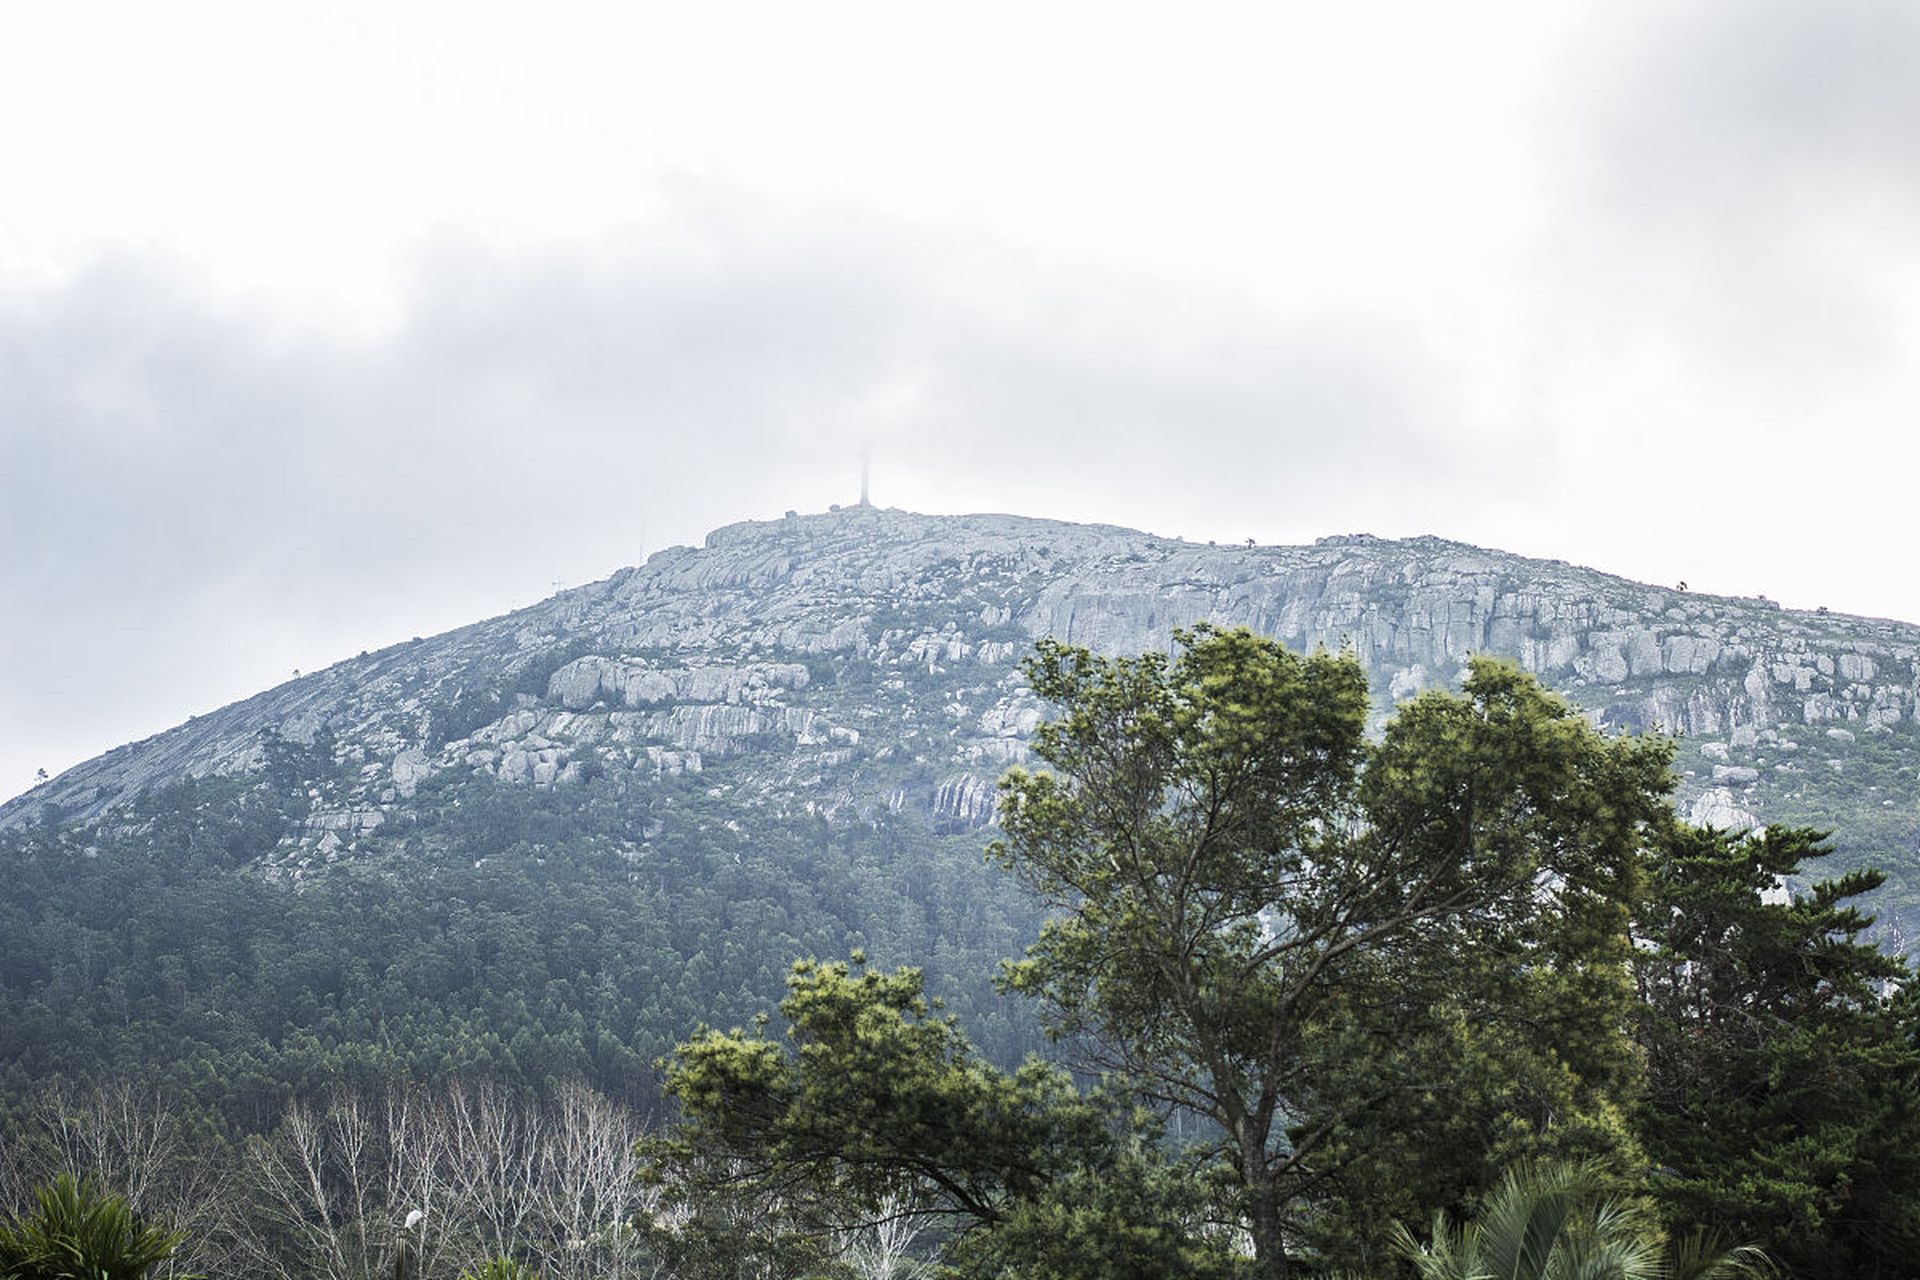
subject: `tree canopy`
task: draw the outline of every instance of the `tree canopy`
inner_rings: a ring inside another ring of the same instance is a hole
[[[1535,1155],[1577,1156],[1626,1178],[1641,1160],[1626,1120],[1639,1075],[1631,1041],[1630,910],[1671,780],[1664,743],[1607,737],[1513,666],[1476,660],[1459,693],[1431,692],[1402,705],[1370,742],[1366,680],[1352,655],[1298,655],[1250,631],[1183,631],[1176,653],[1114,658],[1044,641],[1026,669],[1036,691],[1060,709],[1033,742],[1044,771],[1013,770],[1002,783],[1004,838],[990,850],[1055,912],[1004,983],[1040,1001],[1050,1032],[1115,1093],[1153,1105],[1195,1176],[1167,1181],[1156,1164],[1175,1158],[1102,1110],[1053,1066],[999,1072],[978,1063],[955,1025],[931,1012],[912,973],[884,975],[803,962],[788,983],[786,1045],[760,1032],[705,1033],[680,1048],[668,1081],[687,1118],[663,1155],[775,1193],[792,1219],[875,1212],[902,1192],[960,1223],[974,1258],[1006,1252],[1021,1223],[1085,1221],[1059,1197],[1095,1172],[1110,1184],[1188,1189],[1159,1210],[1200,1240],[1249,1239],[1258,1274],[1287,1276],[1298,1264],[1380,1266],[1395,1258],[1391,1222],[1471,1203],[1508,1163]]]
[[[1920,994],[1909,966],[1861,938],[1871,919],[1857,903],[1882,880],[1878,872],[1850,872],[1788,896],[1780,887],[1829,851],[1820,833],[1790,827],[1738,835],[1680,825],[1665,836],[1638,919],[1636,1034],[1645,1055],[1648,1085],[1639,1121],[1649,1153],[1663,1171],[1653,1186],[1671,1215],[1759,1243],[1796,1274],[1875,1277],[1920,1275]]]
[[[799,961],[779,1009],[789,1028],[784,1045],[758,1028],[704,1032],[680,1047],[671,1064],[667,1087],[684,1108],[682,1125],[645,1145],[658,1183],[670,1190],[678,1211],[658,1229],[685,1275],[726,1274],[749,1252],[770,1275],[822,1274],[828,1261],[809,1246],[836,1231],[895,1217],[933,1218],[950,1241],[948,1274],[958,1277],[1019,1275],[1044,1280],[1207,1280],[1231,1274],[1234,1257],[1219,1232],[1209,1230],[1192,1183],[1169,1170],[1151,1131],[1140,1132],[1119,1100],[1081,1094],[1063,1070],[1034,1061],[1011,1073],[982,1062],[956,1024],[929,1005],[916,970],[873,973],[856,964]]]
[[[1003,838],[993,853],[1060,912],[1009,975],[1011,985],[1042,1000],[1054,1032],[1081,1047],[1086,1065],[1118,1073],[1170,1108],[1199,1117],[1238,1184],[1238,1210],[1266,1274],[1287,1275],[1295,1252],[1332,1246],[1320,1230],[1330,1203],[1393,1209],[1403,1192],[1442,1204],[1469,1191],[1492,1154],[1514,1155],[1574,1132],[1599,1155],[1631,1148],[1617,1109],[1631,1081],[1625,908],[1645,838],[1670,785],[1665,746],[1641,739],[1609,739],[1511,665],[1476,659],[1460,693],[1428,692],[1399,708],[1377,743],[1367,743],[1365,675],[1352,655],[1297,655],[1248,631],[1181,632],[1177,654],[1111,658],[1045,640],[1027,669],[1037,692],[1062,710],[1034,739],[1046,772],[1013,771],[1003,783]],[[1417,1161],[1433,1178],[1387,1178],[1383,1166],[1421,1115],[1442,1122],[1461,1162]]]
[[[432,1274],[489,1256],[563,1275],[608,1274],[601,1258],[693,1277],[891,1275],[909,1254],[937,1255],[943,1277],[1102,1280],[1472,1271],[1539,1208],[1572,1234],[1534,1257],[1551,1275],[1586,1248],[1678,1275],[1660,1237],[1760,1244],[1800,1276],[1920,1277],[1920,994],[1907,963],[1872,946],[1862,900],[1881,883],[1870,871],[1807,885],[1824,837],[1798,828],[1734,835],[1682,824],[1668,805],[1669,743],[1608,735],[1510,664],[1473,660],[1458,690],[1423,693],[1376,719],[1351,654],[1295,654],[1249,631],[1180,632],[1174,653],[1115,658],[1043,642],[1025,671],[1057,713],[1003,784],[997,878],[963,844],[883,816],[870,824],[714,809],[706,775],[641,794],[611,778],[529,798],[483,783],[422,784],[422,811],[388,838],[407,859],[340,868],[290,893],[249,866],[301,816],[307,773],[339,762],[270,752],[271,785],[208,779],[140,804],[121,828],[0,837],[15,893],[0,899],[0,930],[24,941],[0,958],[0,1114],[48,1073],[111,1078],[134,1064],[223,1111],[189,1110],[192,1130],[275,1131],[248,1143],[247,1246],[287,1275],[386,1230],[378,1213],[337,1222],[302,1198],[301,1162],[334,1167],[313,1118],[354,1151],[380,1149],[378,1117],[352,1100],[409,1077],[501,1086],[481,1107],[428,1108],[450,1126],[436,1174],[477,1207],[575,1185],[553,1115],[582,1075],[644,1109],[665,1093],[681,1122],[647,1143],[642,1209],[602,1190],[632,1167],[602,1159],[594,1186],[592,1231],[561,1216],[435,1217]],[[479,1164],[543,1170],[502,1201],[457,1153],[483,1110],[497,1135],[549,1127],[555,1143],[499,1141]],[[726,1025],[767,1007],[790,956],[848,954],[792,965],[777,1016],[683,1040],[657,1075],[651,1060],[703,1018]],[[1056,1060],[1014,1065],[1046,1029]],[[1029,939],[993,993],[983,971]],[[930,968],[868,968],[861,948]],[[326,1230],[289,1252],[289,1222]],[[1434,1223],[1423,1244],[1400,1225]]]

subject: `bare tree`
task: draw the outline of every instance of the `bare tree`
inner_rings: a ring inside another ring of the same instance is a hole
[[[512,1257],[541,1229],[538,1220],[545,1123],[539,1109],[514,1103],[489,1084],[470,1090],[455,1084],[439,1102],[435,1119],[447,1134],[448,1146],[441,1175],[444,1212],[462,1224],[487,1257]]]
[[[282,1280],[386,1280],[393,1270],[400,1225],[416,1209],[425,1216],[407,1235],[410,1275],[418,1280],[441,1280],[484,1257],[506,1257],[535,1262],[551,1280],[645,1280],[656,1275],[633,1221],[652,1205],[652,1193],[639,1184],[635,1144],[644,1132],[639,1116],[582,1085],[562,1087],[544,1107],[492,1088],[455,1086],[435,1094],[398,1089],[372,1100],[346,1094],[318,1106],[294,1105],[275,1134],[249,1145],[252,1213],[247,1237],[253,1271]]]
[[[154,1273],[159,1277],[220,1271],[231,1257],[235,1242],[236,1187],[227,1161],[213,1157],[192,1143],[177,1112],[161,1093],[119,1081],[86,1091],[62,1083],[42,1091],[25,1110],[25,1122],[10,1135],[0,1156],[0,1206],[12,1211],[23,1208],[32,1187],[65,1173],[122,1196],[143,1219],[186,1233],[186,1243]]]
[[[394,1089],[372,1102],[352,1093],[334,1098],[321,1108],[295,1103],[273,1136],[254,1140],[248,1148],[253,1200],[246,1238],[250,1263],[261,1274],[292,1280],[383,1280],[390,1272],[405,1220],[417,1210],[421,1217],[407,1235],[415,1276],[438,1275],[446,1261],[466,1252],[457,1215],[442,1211],[450,1138],[422,1097],[413,1090]]]
[[[863,1280],[915,1280],[931,1270],[930,1263],[909,1257],[912,1247],[930,1221],[929,1215],[919,1211],[903,1196],[896,1193],[885,1197],[873,1221],[840,1235],[836,1241],[840,1258]]]
[[[646,1129],[638,1114],[615,1103],[582,1083],[563,1086],[552,1101],[541,1154],[542,1214],[549,1244],[542,1252],[542,1266],[554,1280],[626,1280],[657,1275],[635,1231],[635,1220],[656,1210],[658,1194],[640,1184],[637,1145]]]

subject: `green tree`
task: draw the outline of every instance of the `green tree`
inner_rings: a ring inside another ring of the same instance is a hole
[[[544,1280],[536,1268],[524,1265],[510,1258],[496,1257],[462,1272],[459,1280]]]
[[[1062,1071],[1033,1061],[1011,1074],[983,1063],[952,1019],[940,1016],[925,998],[918,971],[868,972],[856,965],[802,961],[794,966],[780,1010],[789,1027],[786,1045],[757,1029],[704,1033],[678,1048],[666,1084],[684,1112],[678,1128],[646,1145],[656,1179],[671,1201],[659,1221],[669,1254],[693,1259],[702,1274],[734,1274],[751,1262],[755,1274],[810,1274],[825,1265],[820,1241],[901,1206],[944,1221],[959,1241],[950,1258],[959,1276],[1020,1274],[1106,1280],[1225,1276],[1232,1260],[1187,1213],[1200,1207],[1161,1162],[1157,1144],[1126,1132],[1125,1113],[1079,1093]]]
[[[1365,742],[1366,679],[1352,655],[1297,655],[1249,632],[1201,628],[1179,635],[1179,653],[1112,659],[1044,640],[1026,668],[1036,692],[1062,709],[1033,742],[1050,772],[1013,771],[1002,783],[1004,840],[992,852],[1059,911],[1008,981],[1042,1000],[1054,1031],[1170,1109],[1200,1116],[1235,1185],[1234,1209],[1251,1237],[1262,1274],[1283,1276],[1333,1219],[1364,1232],[1356,1208],[1432,1206],[1464,1195],[1501,1143],[1521,1151],[1570,1114],[1603,1150],[1628,1142],[1611,1112],[1634,1080],[1627,1021],[1627,913],[1645,833],[1671,782],[1664,743],[1606,737],[1511,665],[1475,660],[1461,694],[1427,693],[1400,708],[1376,746]],[[1436,1152],[1402,1121],[1450,1112],[1460,1149]],[[1385,1166],[1385,1154],[1411,1155],[1413,1164]]]
[[[1855,904],[1883,881],[1878,871],[1852,871],[1782,900],[1769,901],[1783,881],[1830,851],[1819,832],[1781,827],[1743,836],[1677,824],[1666,838],[1637,924],[1644,941],[1634,964],[1641,995],[1636,1033],[1646,1055],[1649,1082],[1641,1124],[1649,1154],[1669,1173],[1653,1185],[1670,1214],[1758,1242],[1795,1274],[1811,1276],[1920,1277],[1920,997],[1910,967],[1861,939],[1872,919]]]

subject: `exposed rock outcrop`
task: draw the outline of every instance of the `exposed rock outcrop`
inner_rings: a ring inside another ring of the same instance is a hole
[[[83,764],[0,809],[0,827],[33,821],[51,806],[68,819],[90,819],[158,783],[259,769],[270,739],[329,744],[350,781],[317,798],[319,815],[379,813],[407,803],[425,781],[448,770],[545,788],[620,769],[641,780],[725,769],[763,803],[828,814],[917,807],[943,829],[969,829],[991,822],[997,774],[1027,756],[1027,740],[1046,713],[1019,675],[1017,661],[1041,635],[1118,653],[1168,647],[1177,629],[1202,620],[1253,627],[1297,647],[1349,646],[1368,667],[1380,706],[1457,678],[1470,654],[1487,652],[1514,659],[1613,728],[1681,735],[1682,803],[1723,827],[1769,820],[1774,810],[1862,803],[1920,824],[1920,627],[1651,587],[1559,562],[1532,560],[1436,539],[1330,538],[1308,547],[1204,547],[1128,530],[1000,516],[932,516],[859,508],[831,514],[736,525],[528,609],[342,663]],[[312,838],[351,842],[359,817],[309,823]]]

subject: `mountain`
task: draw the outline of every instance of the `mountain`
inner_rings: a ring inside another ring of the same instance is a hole
[[[1204,546],[1128,530],[995,515],[935,516],[857,507],[717,529],[701,549],[670,548],[637,567],[508,615],[341,663],[83,764],[0,808],[0,827],[94,819],[154,787],[186,777],[243,775],[264,767],[269,741],[326,742],[344,770],[318,791],[302,828],[272,855],[275,868],[295,878],[357,849],[434,777],[482,775],[515,785],[558,789],[609,771],[643,781],[727,767],[714,784],[743,807],[844,817],[911,810],[946,832],[989,824],[998,772],[1025,755],[1025,738],[1043,714],[1016,667],[1034,637],[1049,636],[1115,653],[1168,647],[1175,629],[1201,620],[1251,627],[1297,646],[1351,646],[1369,670],[1380,706],[1456,678],[1470,653],[1508,656],[1613,727],[1680,735],[1681,803],[1694,819],[1727,825],[1806,820],[1836,828],[1848,853],[1905,868],[1920,861],[1920,626],[1700,595],[1432,538],[1332,537],[1308,547]]]
[[[486,1079],[524,1090],[578,1078],[645,1108],[659,1104],[657,1060],[699,1025],[742,1025],[776,1001],[793,958],[865,952],[876,965],[914,964],[990,1058],[1008,1064],[1045,1046],[1029,1007],[994,990],[990,975],[1037,934],[1040,910],[1011,877],[983,862],[999,776],[1046,714],[1018,668],[1036,636],[1123,652],[1165,647],[1189,623],[1245,624],[1299,647],[1350,645],[1370,670],[1379,716],[1421,688],[1451,682],[1477,651],[1514,658],[1610,727],[1676,732],[1681,804],[1696,819],[1723,825],[1794,822],[1835,829],[1839,864],[1879,863],[1894,876],[1874,901],[1896,946],[1920,926],[1920,627],[1666,589],[1438,539],[1328,538],[1310,547],[1202,546],[1117,528],[991,515],[943,517],[858,508],[735,526],[524,610],[350,660],[100,756],[0,809],[0,1110],[52,1079],[149,1079],[236,1133],[267,1129],[292,1097],[395,1079]]]

